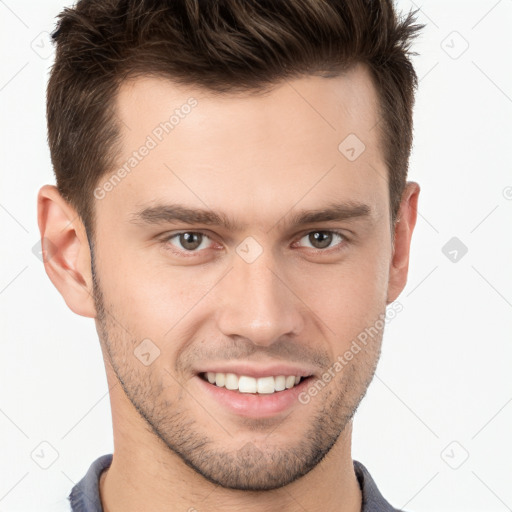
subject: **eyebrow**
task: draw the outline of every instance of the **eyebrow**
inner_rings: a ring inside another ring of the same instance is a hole
[[[154,225],[179,222],[190,225],[200,224],[223,227],[227,230],[234,232],[244,230],[248,224],[241,224],[223,213],[208,209],[191,208],[180,204],[169,204],[167,205],[158,205],[145,207],[131,215],[130,222],[135,224],[146,225]],[[298,226],[329,221],[341,221],[371,217],[372,209],[366,204],[352,201],[344,203],[330,203],[324,208],[312,210],[301,210],[292,214],[290,218],[286,223],[293,226]],[[285,216],[273,225],[282,224]]]

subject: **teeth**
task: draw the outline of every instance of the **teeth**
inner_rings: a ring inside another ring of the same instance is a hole
[[[231,373],[227,373],[225,376],[225,387],[230,390],[237,390],[238,388],[238,378],[235,374]]]
[[[286,387],[286,377],[284,376],[278,376],[274,378],[275,382],[275,390],[278,391],[283,391]]]
[[[258,381],[254,378],[246,376],[240,376],[238,380],[238,390],[242,393],[256,393],[258,390]]]
[[[209,383],[217,385],[219,387],[225,387],[230,390],[236,390],[242,393],[249,393],[270,394],[292,388],[300,382],[301,376],[270,376],[258,378],[243,375],[239,376],[233,373],[223,373],[207,372],[203,375]]]
[[[292,388],[295,384],[295,377],[293,376],[289,376],[287,377],[286,378],[286,384],[285,384],[287,389]]]
[[[275,392],[275,381],[274,377],[270,376],[256,379],[252,379],[257,382],[257,392],[261,394],[270,394]],[[240,380],[243,378],[242,376]]]
[[[220,387],[224,387],[225,385],[225,374],[221,373],[217,373],[219,374],[212,374],[214,375],[214,381],[211,383],[216,383],[216,385]]]

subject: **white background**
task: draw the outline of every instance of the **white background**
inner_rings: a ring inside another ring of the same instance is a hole
[[[428,24],[413,47],[420,55],[413,58],[420,81],[415,110],[415,140],[408,178],[421,183],[419,218],[413,239],[409,283],[399,299],[405,309],[387,326],[380,366],[354,421],[353,457],[367,466],[383,494],[393,505],[411,511],[512,511],[512,345],[512,181],[511,162],[512,130],[512,1],[426,1],[422,5],[403,0],[397,4],[402,11],[422,6],[419,21]],[[2,60],[0,84],[2,165],[0,195],[1,251],[0,290],[1,323],[0,392],[0,511],[37,509],[39,504],[64,498],[96,458],[113,450],[108,391],[94,321],[72,314],[46,275],[42,264],[31,250],[39,239],[36,217],[36,191],[45,183],[54,183],[46,140],[45,89],[53,54],[46,32],[53,31],[55,17],[65,4],[59,1],[39,2],[0,0],[0,29]],[[468,253],[453,263],[441,249],[454,236],[467,247]],[[53,449],[59,456],[47,470],[35,463],[50,463]]]

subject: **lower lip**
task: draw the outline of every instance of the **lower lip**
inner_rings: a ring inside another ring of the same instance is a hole
[[[306,389],[312,377],[308,377],[292,388],[270,394],[264,394],[242,393],[238,391],[229,390],[224,387],[219,387],[210,383],[197,375],[196,378],[199,382],[200,388],[229,411],[238,415],[251,418],[261,418],[270,417],[285,411],[292,407],[294,404],[301,403],[297,400],[300,393]]]

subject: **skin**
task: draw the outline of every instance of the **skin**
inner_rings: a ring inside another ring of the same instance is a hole
[[[412,232],[415,227],[419,185],[408,181],[401,203],[398,223],[391,225],[386,171],[377,131],[377,96],[366,69],[360,65],[338,78],[307,77],[276,85],[267,95],[253,96],[247,94],[220,96],[157,78],[140,78],[123,84],[115,106],[123,123],[119,167],[140,147],[156,127],[192,96],[198,105],[118,184],[101,199],[95,199],[96,233],[92,255],[81,219],[52,185],[43,186],[37,199],[40,233],[55,245],[55,254],[44,262],[47,273],[73,312],[95,319],[109,384],[114,433],[114,460],[109,470],[102,473],[100,488],[103,507],[108,512],[145,510],[252,511],[360,511],[361,495],[351,456],[352,418],[372,378],[380,354],[382,330],[307,404],[296,403],[283,413],[260,419],[244,418],[220,406],[202,391],[196,372],[197,365],[213,361],[290,362],[310,366],[318,378],[365,328],[371,327],[406,285]],[[231,230],[215,225],[174,223],[148,224],[132,222],[133,215],[145,207],[170,203],[222,212],[241,226]],[[369,215],[336,221],[324,221],[298,226],[290,223],[294,213],[344,202],[361,203],[369,206]],[[366,150],[353,162],[340,153],[337,146],[351,132],[365,142]],[[147,337],[160,349],[160,354],[148,367],[134,356],[134,349]],[[263,253],[249,264],[235,250],[249,236],[258,241]],[[191,257],[175,233],[198,232],[207,235]],[[319,248],[308,234],[337,230],[328,248]]]

